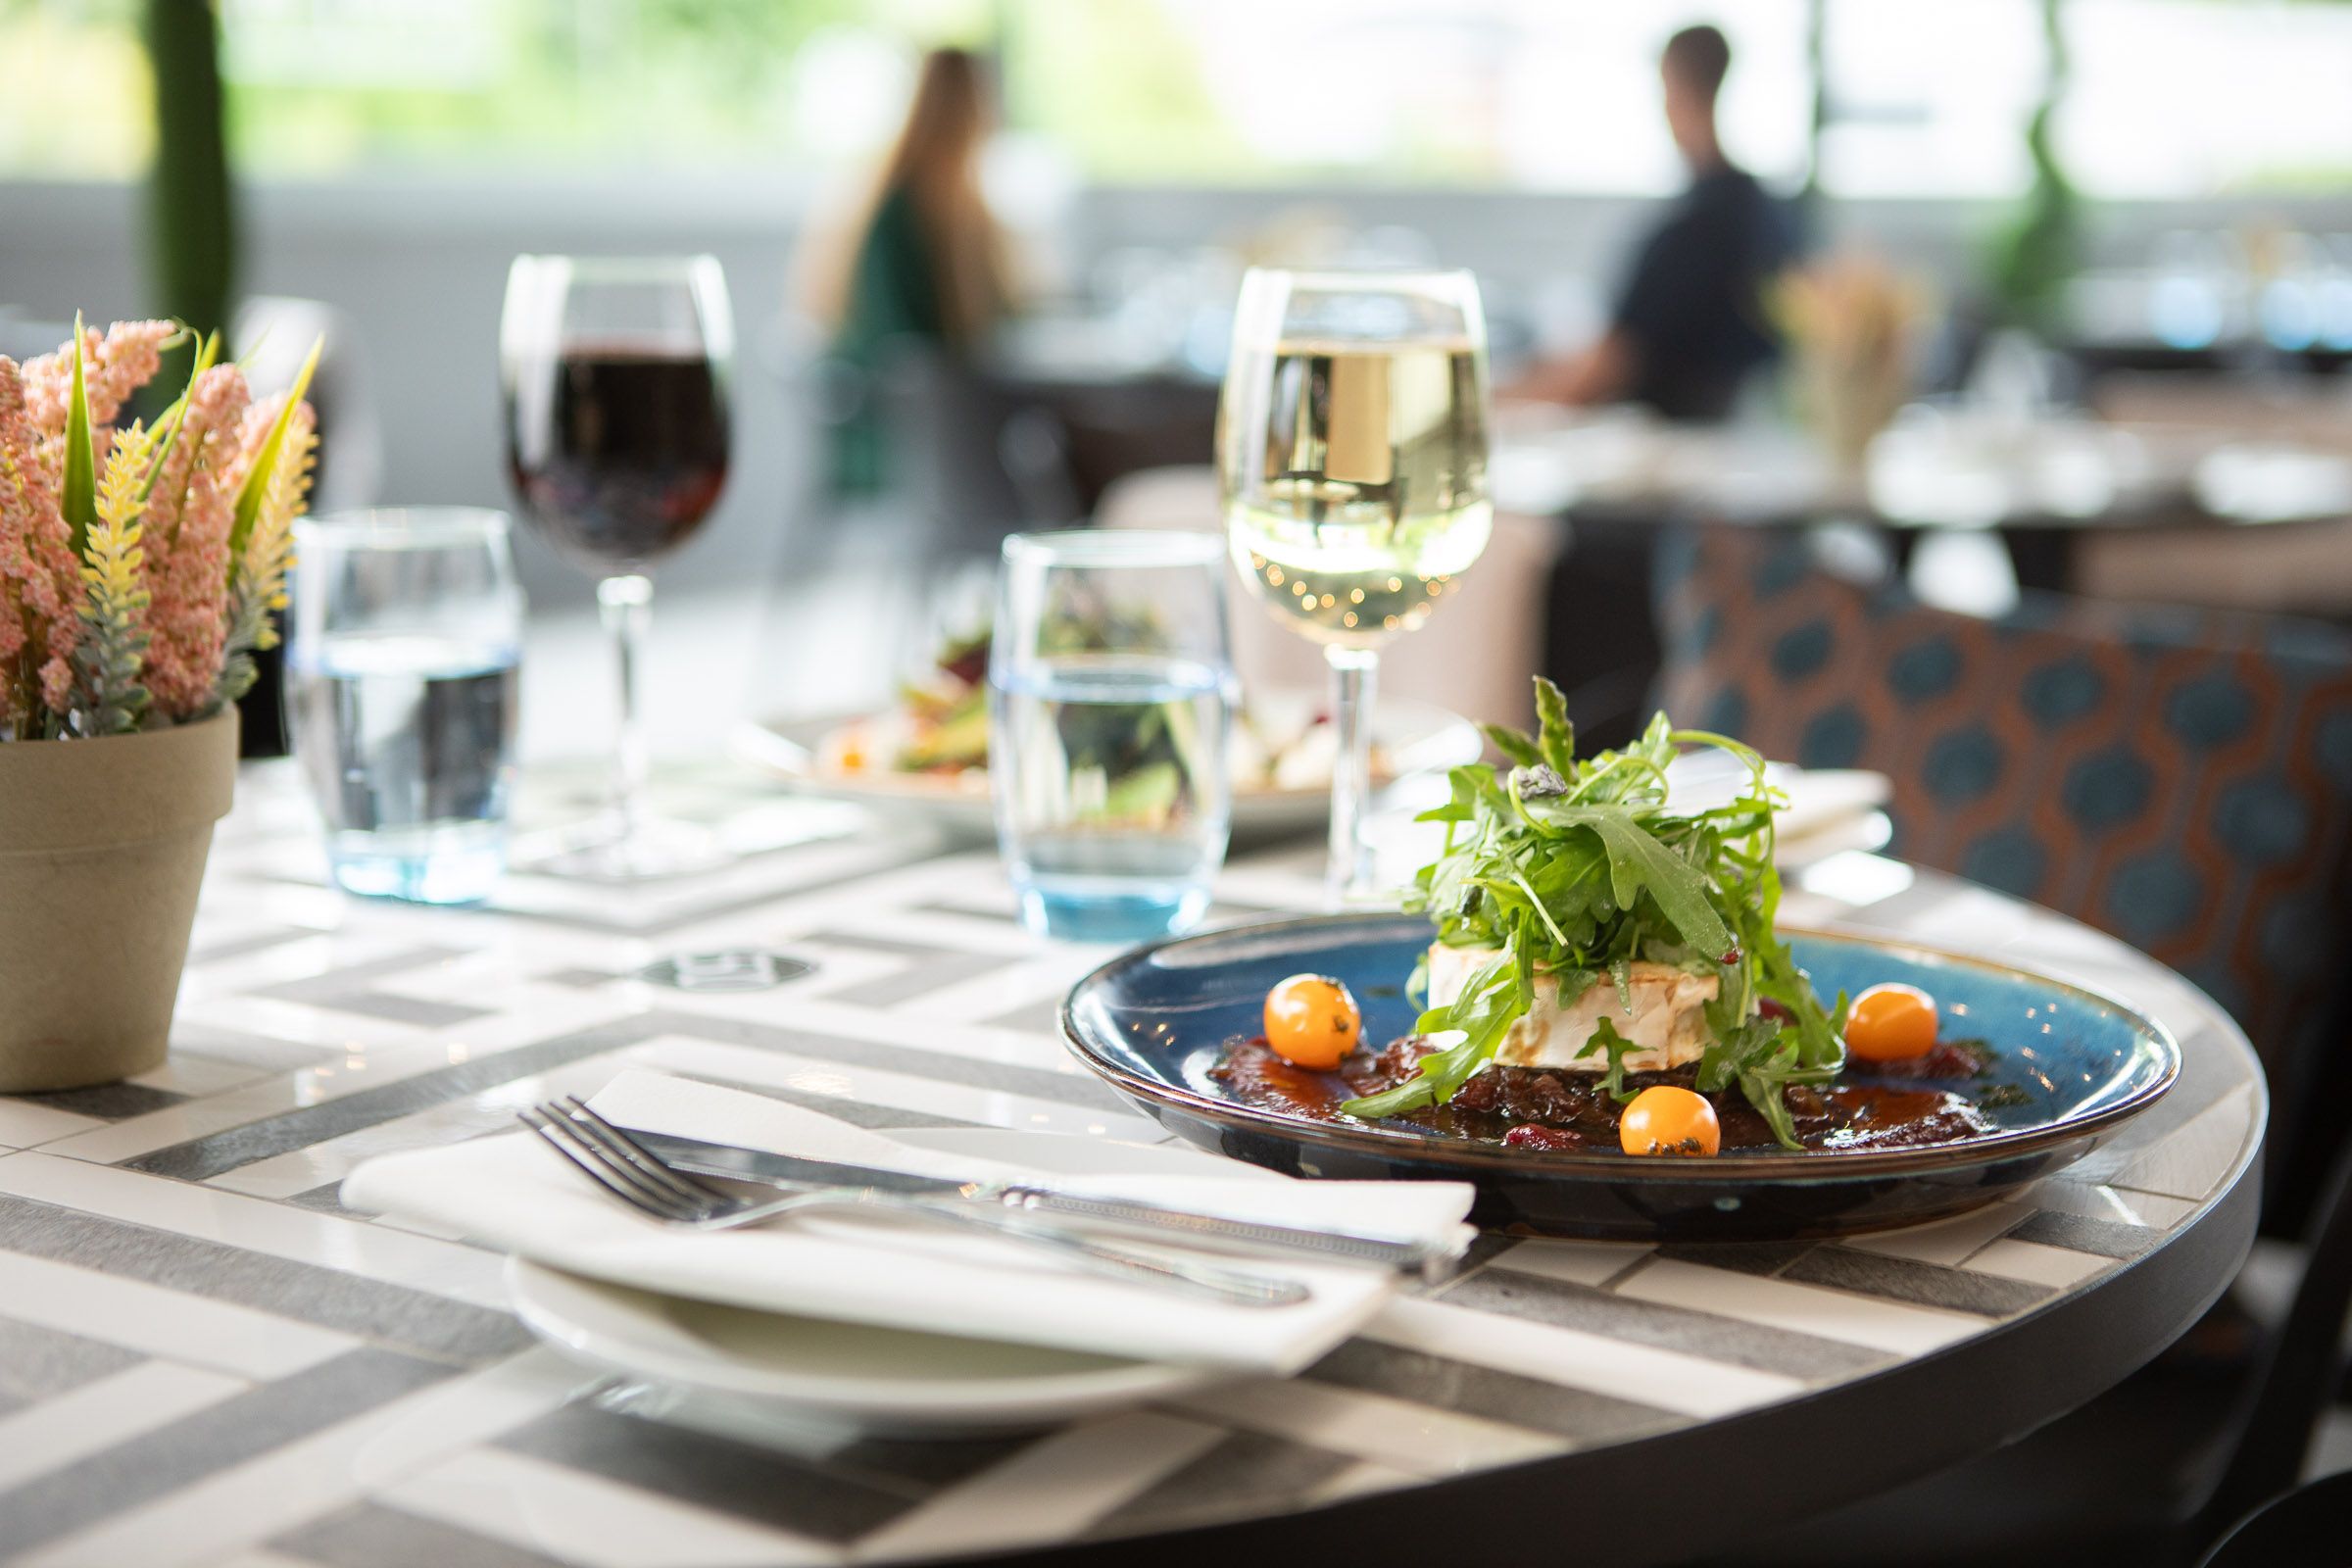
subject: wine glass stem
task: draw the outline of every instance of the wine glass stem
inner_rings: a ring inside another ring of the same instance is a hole
[[[648,760],[642,720],[641,676],[645,638],[650,619],[652,582],[643,574],[622,574],[600,579],[597,591],[602,620],[612,640],[618,677],[618,724],[611,786],[611,803],[616,841],[624,847],[638,840]]]
[[[1371,650],[1326,646],[1325,656],[1333,670],[1333,713],[1338,745],[1334,762],[1327,892],[1334,905],[1367,901],[1378,894],[1372,858],[1363,834],[1371,792],[1370,712],[1377,685],[1378,654]]]

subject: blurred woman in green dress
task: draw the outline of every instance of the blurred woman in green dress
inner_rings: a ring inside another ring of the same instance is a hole
[[[1002,235],[981,195],[977,162],[995,119],[981,68],[970,52],[940,48],[924,58],[905,124],[881,169],[858,220],[816,247],[810,272],[811,302],[819,321],[832,332],[830,355],[854,382],[868,383],[895,348],[910,340],[951,357],[959,356],[987,336],[1008,310]],[[870,495],[883,488],[888,458],[885,431],[871,401],[853,392],[853,405],[835,426],[833,479],[837,495]]]

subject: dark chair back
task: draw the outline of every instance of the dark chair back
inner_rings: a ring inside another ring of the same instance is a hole
[[[2341,1561],[2352,1561],[2352,1475],[2316,1484],[2317,1494],[2245,1518],[2249,1511],[2289,1492],[2304,1467],[2318,1423],[2338,1391],[2344,1366],[2343,1333],[2352,1303],[2352,1150],[2342,1155],[2309,1227],[2304,1271],[2286,1316],[2267,1347],[2262,1369],[2236,1415],[2230,1456],[2198,1517],[2197,1539],[2212,1540],[2234,1521],[2245,1519],[2213,1561],[2266,1561],[2251,1553],[2255,1542],[2298,1540],[2280,1531],[2302,1517],[2326,1517],[2331,1505],[2339,1528],[2330,1544]],[[2287,1553],[2267,1557],[2269,1563],[2313,1560]]]
[[[938,349],[911,339],[895,349],[868,389],[887,443],[887,491],[893,501],[924,519],[942,551],[992,556],[1004,536],[1018,529],[1067,525],[1079,515],[1066,475],[1061,439],[1051,414],[1004,391]]]
[[[1803,535],[1717,529],[1669,536],[1659,555],[1664,705],[1679,720],[1723,729],[1800,765],[1878,768],[1892,778],[1893,853],[2064,911],[2151,953],[2204,988],[2243,1024],[2264,1058],[2274,1090],[2274,1156],[2292,1140],[2321,1067],[2345,1055],[2334,1033],[2352,951],[2352,639],[2328,626],[2205,612],[2128,609],[2033,595],[2014,614],[1988,620],[1927,608],[1891,586],[1855,584],[1821,568]],[[2341,1095],[2308,1128],[2330,1148],[2342,1123]]]
[[[2347,1524],[2352,1522],[2352,1470],[2317,1479],[2279,1497],[2243,1521],[2201,1561],[2200,1568],[2280,1568],[2287,1564],[2308,1565],[2312,1568],[2352,1563],[2352,1539],[2347,1539]]]
[[[319,514],[371,505],[379,498],[383,466],[383,434],[366,356],[356,323],[341,310],[317,300],[283,296],[255,296],[238,305],[225,335],[227,352],[241,362],[257,398],[289,389],[315,342],[321,353],[305,398],[313,407],[318,442],[309,510]],[[257,680],[241,703],[240,754],[247,758],[280,757],[291,749],[284,708],[284,649],[282,645],[256,654]]]

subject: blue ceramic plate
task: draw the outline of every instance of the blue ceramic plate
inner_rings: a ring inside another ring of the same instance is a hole
[[[1915,1222],[1982,1204],[2083,1156],[2163,1093],[2179,1074],[2179,1048],[2160,1026],[2117,1002],[2064,982],[1983,960],[1868,937],[1789,932],[1790,948],[1823,996],[1895,980],[1927,989],[1944,1008],[1947,1034],[1986,1039],[1997,1058],[1974,1091],[2004,1083],[1993,1133],[1929,1148],[1815,1152],[1748,1151],[1701,1160],[1668,1160],[1591,1151],[1548,1152],[1463,1142],[1396,1124],[1316,1122],[1238,1102],[1208,1076],[1230,1038],[1257,1034],[1264,994],[1280,978],[1304,971],[1338,976],[1365,1008],[1364,1039],[1378,1045],[1409,1032],[1416,1013],[1402,987],[1432,931],[1417,915],[1332,915],[1231,928],[1134,949],[1077,984],[1062,1008],[1062,1029],[1079,1059],[1171,1131],[1200,1146],[1294,1175],[1342,1179],[1417,1178],[1472,1181],[1480,1192],[1475,1221],[1504,1231],[1612,1239],[1756,1239],[1835,1234]]]

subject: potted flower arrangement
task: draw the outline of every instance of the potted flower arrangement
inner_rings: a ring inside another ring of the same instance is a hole
[[[21,366],[0,356],[0,1093],[58,1089],[112,1081],[161,1064],[214,825],[230,806],[238,746],[234,702],[254,681],[253,653],[275,642],[271,612],[283,606],[293,519],[303,509],[316,447],[313,414],[303,400],[318,351],[286,394],[256,402],[236,366],[219,363],[218,338],[200,346],[186,390],[152,422],[116,423],[129,397],[154,376],[176,328],[165,321],[119,322],[102,333],[76,323],[74,342]]]
[[[1790,346],[1799,408],[1841,476],[1860,479],[1871,443],[1900,409],[1911,391],[1914,342],[1925,306],[1922,288],[1866,253],[1834,255],[1782,275],[1769,291],[1768,304]]]

